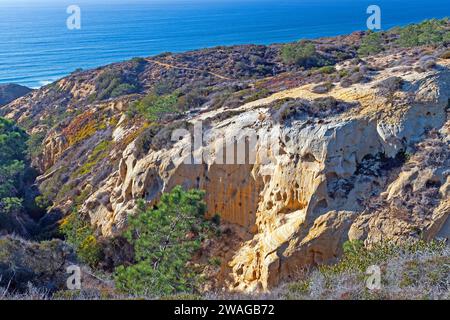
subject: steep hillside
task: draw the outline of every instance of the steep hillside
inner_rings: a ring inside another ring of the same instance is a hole
[[[436,34],[413,38],[408,28],[375,34],[359,32],[346,36],[282,45],[221,47],[178,54],[168,53],[149,58],[139,58],[87,71],[79,71],[0,108],[0,115],[15,121],[28,131],[33,164],[40,172],[37,182],[42,198],[51,204],[45,219],[54,214],[66,216],[76,210],[102,242],[124,241],[121,236],[142,199],[147,206],[155,205],[162,195],[178,186],[206,190],[207,217],[221,216],[221,236],[204,241],[196,260],[218,259],[215,267],[205,268],[209,280],[204,289],[221,287],[242,292],[265,291],[296,277],[298,269],[338,261],[345,240],[363,241],[368,248],[380,242],[402,243],[449,237],[450,189],[449,109],[450,93],[450,23],[444,19],[420,26],[424,31],[431,24]],[[106,270],[121,264],[128,258],[120,255],[120,244],[109,255]]]
[[[0,106],[5,105],[16,99],[25,95],[32,91],[30,89],[26,87],[15,84],[0,84]]]

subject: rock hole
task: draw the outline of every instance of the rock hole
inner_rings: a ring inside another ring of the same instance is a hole
[[[323,199],[319,201],[316,205],[314,209],[314,212],[319,212],[327,208],[328,206],[327,200]]]
[[[317,161],[313,154],[309,153],[306,154],[302,156],[302,161],[307,162],[317,162]]]
[[[442,184],[441,183],[440,181],[431,180],[427,180],[425,186],[426,184],[426,188],[440,188]]]

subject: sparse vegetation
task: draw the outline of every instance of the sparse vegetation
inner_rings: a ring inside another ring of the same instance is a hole
[[[178,122],[173,122],[166,125],[162,125],[155,122],[150,124],[138,135],[135,143],[137,148],[138,154],[143,155],[147,154],[151,150],[160,150],[165,148],[169,148],[176,141],[172,141],[172,135],[176,129],[182,129],[189,130],[190,126],[186,121],[176,121]]]
[[[338,263],[301,273],[301,280],[288,284],[282,292],[285,298],[292,299],[439,299],[448,299],[449,267],[449,249],[443,241],[426,242],[422,241],[401,245],[397,245],[390,243],[380,243],[367,250],[361,241],[345,242],[343,249],[345,254]],[[369,266],[379,266],[382,270],[381,279],[381,288],[377,290],[369,290],[366,286],[366,281],[369,276],[366,272]]]
[[[312,92],[319,94],[322,94],[327,93],[332,90],[334,86],[332,83],[328,82],[324,83],[317,85],[312,88]]]
[[[386,79],[385,79],[379,83],[378,82],[377,88],[379,89],[381,93],[385,95],[392,94],[397,91],[401,90],[402,87],[404,83],[404,81],[402,78],[393,76]]]
[[[260,88],[262,89],[258,89],[249,96],[244,99],[244,103],[247,103],[255,101],[261,99],[263,99],[271,95],[271,93],[268,89],[264,88]]]
[[[106,114],[95,114],[91,111],[87,111],[72,119],[69,125],[64,128],[62,132],[67,139],[69,146],[72,146],[82,142],[96,134],[98,132],[107,129],[110,124],[107,118],[110,115]]]
[[[49,296],[57,289],[66,285],[67,276],[66,271],[66,265],[76,263],[69,246],[59,239],[55,239],[50,241],[32,242],[22,239],[16,236],[2,236],[0,239],[0,300],[12,298],[29,299],[33,298],[42,299]]]

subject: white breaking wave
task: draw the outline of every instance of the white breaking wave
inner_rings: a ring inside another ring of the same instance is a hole
[[[52,83],[54,80],[41,80],[43,81],[39,81],[39,85],[42,86],[44,86]]]
[[[38,82],[38,85],[32,86],[31,85],[31,89],[40,89],[40,88],[49,84],[50,84],[56,80],[42,80]]]

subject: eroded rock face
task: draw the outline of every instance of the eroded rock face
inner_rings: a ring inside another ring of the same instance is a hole
[[[450,92],[449,62],[441,61],[436,69],[420,73],[409,70],[387,69],[377,74],[371,83],[354,85],[348,88],[337,87],[325,94],[313,93],[311,85],[280,92],[266,98],[245,104],[230,115],[220,117],[228,111],[220,109],[193,116],[189,122],[203,124],[203,143],[196,146],[189,137],[182,137],[167,147],[141,154],[136,140],[127,146],[116,169],[96,192],[85,201],[81,209],[106,236],[118,235],[126,225],[126,218],[134,212],[138,198],[153,203],[165,192],[177,185],[206,190],[209,217],[219,213],[223,221],[245,227],[251,239],[243,244],[222,267],[222,280],[230,289],[245,291],[266,290],[295,275],[300,267],[331,262],[341,254],[342,243],[349,239],[365,240],[367,245],[380,241],[402,241],[423,236],[429,239],[439,236],[449,237],[449,136],[448,107]],[[245,161],[239,164],[221,164],[224,155],[219,152],[228,141],[231,136],[248,148]],[[393,76],[398,77],[404,84],[388,94],[378,84]],[[185,162],[202,154],[203,160],[192,165]],[[333,111],[321,114],[323,103]]]

